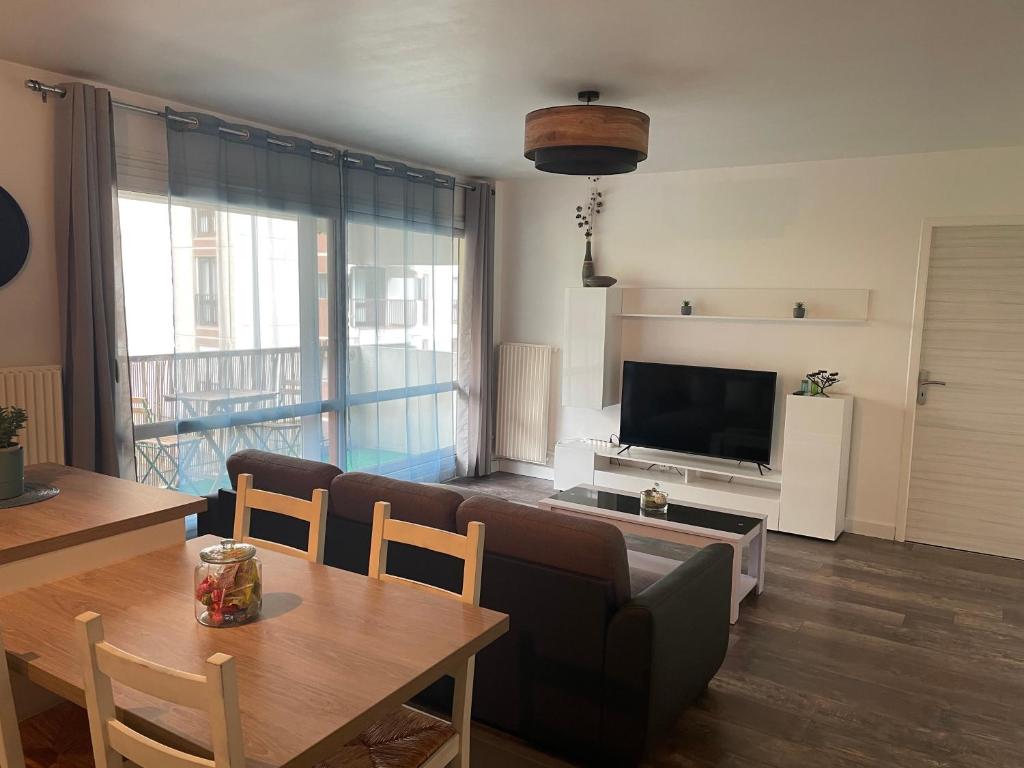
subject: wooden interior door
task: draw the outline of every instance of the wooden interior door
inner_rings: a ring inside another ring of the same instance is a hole
[[[906,540],[1024,559],[1024,226],[939,227],[933,230],[922,338],[921,370],[929,380],[946,383],[920,386],[914,432]]]

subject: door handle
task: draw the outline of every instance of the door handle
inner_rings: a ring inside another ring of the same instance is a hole
[[[929,372],[925,370],[920,370],[919,375],[917,401],[918,406],[927,404],[927,386],[947,386],[947,382],[929,379]]]

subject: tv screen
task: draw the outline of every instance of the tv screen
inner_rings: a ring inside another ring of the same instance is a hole
[[[772,372],[624,361],[619,441],[623,445],[633,445],[764,464],[770,462],[777,374]]]

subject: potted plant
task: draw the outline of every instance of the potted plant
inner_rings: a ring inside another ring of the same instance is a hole
[[[680,308],[681,315],[692,315],[692,310],[693,308],[691,302],[688,300],[684,300]]]
[[[12,498],[24,494],[24,459],[23,448],[18,442],[18,432],[25,426],[27,415],[24,409],[14,406],[0,406],[0,499]]]
[[[805,303],[799,301],[795,303],[793,310],[793,318],[804,318],[806,313]]]

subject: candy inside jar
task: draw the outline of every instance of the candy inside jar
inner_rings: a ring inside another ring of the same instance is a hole
[[[228,539],[200,551],[201,562],[195,569],[195,617],[204,626],[219,627],[242,625],[258,617],[262,606],[262,580],[261,563],[252,545]]]

